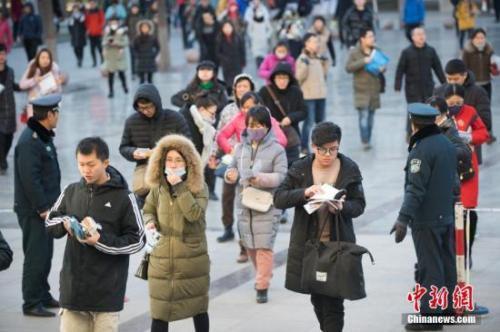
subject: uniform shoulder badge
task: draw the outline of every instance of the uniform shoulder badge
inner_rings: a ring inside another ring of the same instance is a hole
[[[33,132],[32,137],[34,139],[38,139],[38,134],[35,132]]]
[[[410,160],[410,172],[413,173],[418,173],[420,171],[421,161],[420,159],[415,159],[417,158]]]

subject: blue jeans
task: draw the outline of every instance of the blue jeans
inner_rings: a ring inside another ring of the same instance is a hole
[[[374,121],[374,116],[375,112],[374,110],[366,109],[358,109],[359,117],[359,126],[361,139],[362,143],[370,143],[372,132],[373,125]]]
[[[307,117],[303,123],[301,137],[301,145],[302,149],[309,149],[309,137],[311,128],[314,123],[319,123],[325,120],[325,111],[326,99],[313,99],[309,100],[304,100],[307,108]]]

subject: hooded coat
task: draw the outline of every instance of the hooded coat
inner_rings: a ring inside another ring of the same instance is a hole
[[[142,20],[137,23],[136,29],[137,34],[133,41],[133,49],[135,56],[135,73],[151,73],[156,72],[157,68],[156,63],[156,58],[160,50],[158,39],[155,37],[154,32],[155,27],[153,22],[149,20]],[[142,34],[140,31],[140,26],[143,24],[148,24],[150,28],[150,32],[147,34]]]
[[[190,136],[190,131],[183,116],[177,112],[162,108],[161,98],[157,89],[153,84],[142,84],[138,89],[134,97],[134,109],[138,99],[143,99],[150,100],[155,106],[156,110],[155,114],[151,119],[145,116],[137,110],[127,118],[119,149],[121,155],[126,159],[133,162],[137,162],[138,165],[147,163],[147,160],[142,160],[136,161],[133,156],[134,151],[138,148],[147,148],[152,149],[159,140],[166,135],[171,134],[180,134]]]
[[[146,224],[153,222],[162,236],[150,256],[148,272],[148,280],[150,296],[150,310],[152,318],[169,322],[195,316],[208,311],[209,274],[210,264],[205,233],[205,214],[208,201],[208,190],[204,180],[202,163],[200,157],[191,141],[180,135],[169,135],[160,140],[156,146],[150,159],[146,174],[146,181],[151,189],[143,209]],[[175,150],[181,154],[186,162],[186,175],[183,182],[173,186],[167,183],[164,173],[164,169],[166,154],[170,150]]]
[[[286,270],[285,288],[295,292],[308,293],[301,285],[302,273],[302,263],[304,255],[306,241],[317,236],[319,231],[317,213],[309,215],[303,207],[307,202],[304,194],[305,190],[313,184],[312,166],[314,159],[313,154],[296,161],[290,168],[285,179],[276,190],[274,196],[274,203],[276,208],[280,209],[295,208],[294,219],[291,231]],[[364,211],[366,203],[363,190],[361,173],[356,163],[339,152],[338,157],[342,163],[335,187],[347,190],[346,199],[341,213],[340,234],[340,241],[356,242],[352,219],[359,217]],[[330,240],[337,239],[336,230],[331,226]],[[335,217],[332,213],[332,222]]]
[[[104,62],[102,66],[105,70],[112,73],[118,71],[125,71],[127,68],[127,58],[124,49],[129,46],[129,42],[128,37],[126,32],[126,28],[119,28],[115,31],[112,31],[108,26],[105,30],[105,34],[102,42],[103,50]]]
[[[272,194],[285,177],[287,170],[287,157],[284,149],[277,141],[272,130],[270,130],[255,150],[252,147],[251,143],[246,134],[242,134],[242,143],[237,146],[234,155],[233,163],[228,166],[228,170],[236,167],[240,175],[240,179],[236,191],[236,210],[238,225],[238,230],[244,247],[251,249],[273,249],[279,225],[279,219],[281,211],[272,206],[269,211],[264,213],[249,209],[242,205],[242,193],[247,181],[241,178],[241,175],[248,172],[253,172],[256,179],[256,183],[255,188],[268,192]]]

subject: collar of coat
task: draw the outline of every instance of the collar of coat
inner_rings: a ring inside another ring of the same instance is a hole
[[[421,129],[411,136],[408,149],[409,152],[414,148],[417,142],[427,137],[435,135],[442,133],[441,132],[438,126],[434,124],[433,124],[426,126]]]
[[[162,183],[162,179],[164,176],[165,161],[167,152],[171,150],[175,150],[181,154],[185,160],[187,176],[186,183],[188,190],[193,193],[199,193],[203,190],[205,181],[204,179],[203,166],[201,158],[192,142],[184,136],[180,135],[167,135],[160,140],[156,145],[150,158],[149,159],[145,179],[147,185],[152,188],[158,188]]]
[[[43,142],[48,143],[52,141],[52,139],[55,135],[54,131],[46,129],[41,123],[37,121],[32,118],[31,117],[28,121],[27,125],[30,129],[34,131]]]

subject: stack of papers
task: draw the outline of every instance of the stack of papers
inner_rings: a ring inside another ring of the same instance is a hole
[[[307,204],[304,205],[304,208],[308,214],[312,214],[316,211],[325,203],[336,201],[339,201],[340,197],[343,196],[344,191],[336,188],[328,184],[324,184],[321,186],[322,192],[318,193],[311,197]]]

